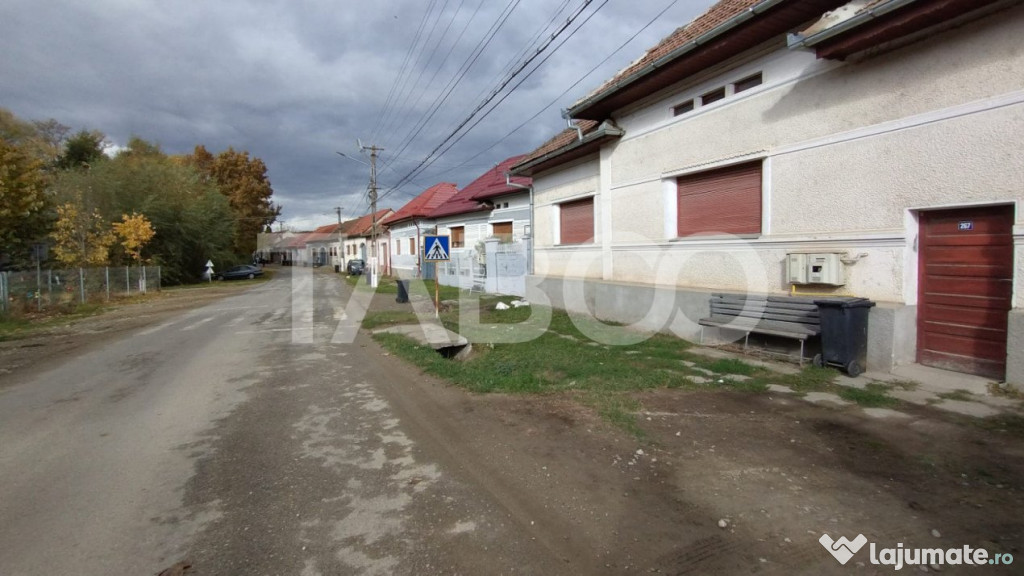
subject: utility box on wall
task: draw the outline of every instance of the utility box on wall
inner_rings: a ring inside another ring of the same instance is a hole
[[[845,284],[845,267],[841,260],[841,254],[835,253],[814,253],[810,254],[792,253],[786,255],[786,274],[788,282],[795,284],[820,284],[840,286]]]

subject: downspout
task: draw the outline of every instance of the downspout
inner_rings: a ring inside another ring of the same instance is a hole
[[[417,232],[416,237],[416,254],[417,264],[416,277],[422,278],[421,236],[419,222],[418,220],[414,220],[414,224]]]
[[[583,141],[583,133],[582,128],[574,124],[571,116],[568,109],[562,109],[561,112],[562,117],[566,120],[568,128],[577,130],[578,141]]]
[[[513,182],[510,173],[506,171],[506,185],[511,188],[524,189],[529,191],[529,208],[530,244],[528,254],[528,271],[530,275],[534,275],[534,260],[533,256],[534,236],[534,190],[532,185],[524,185]]]

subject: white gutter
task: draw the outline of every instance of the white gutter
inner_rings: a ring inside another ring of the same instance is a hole
[[[656,60],[647,66],[611,86],[600,94],[587,99],[567,111],[570,115],[575,116],[578,110],[604,99],[622,87],[631,84],[642,77],[647,75],[671,61],[703,45],[777,5],[788,0],[765,0],[734,16],[705,33]]]
[[[787,44],[789,49],[797,49],[809,47],[858,27],[869,21],[909,5],[918,0],[892,0],[888,2],[875,7],[869,8],[844,21],[838,23],[819,32],[806,36],[802,36],[797,33],[792,33],[787,36]]]

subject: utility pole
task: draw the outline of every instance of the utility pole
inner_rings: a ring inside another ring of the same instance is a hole
[[[342,266],[344,266],[344,258],[341,253],[343,244],[342,236],[341,223],[341,213],[342,209],[339,205],[335,209],[337,214],[338,224],[337,232],[338,238],[338,243],[337,252],[335,256],[336,262],[339,258],[342,262]]]
[[[362,146],[362,150],[370,150],[370,164],[371,172],[369,196],[371,205],[371,223],[372,227],[371,236],[371,263],[370,282],[371,286],[376,287],[378,274],[377,233],[376,215],[377,209],[377,205],[376,162],[378,152],[385,150],[374,145],[370,146]]]

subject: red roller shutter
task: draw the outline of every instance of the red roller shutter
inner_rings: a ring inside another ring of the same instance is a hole
[[[693,235],[721,233],[736,234],[760,234],[762,205],[761,201],[762,163],[759,161],[681,177],[677,180],[678,192],[678,233],[680,237]]]
[[[594,235],[594,210],[593,197],[560,204],[560,244],[575,244],[592,243]]]

